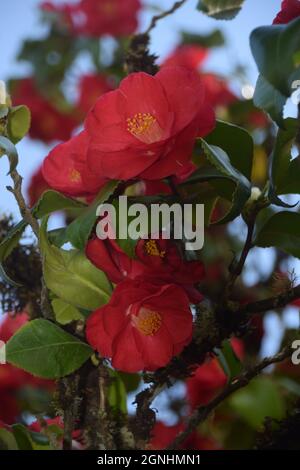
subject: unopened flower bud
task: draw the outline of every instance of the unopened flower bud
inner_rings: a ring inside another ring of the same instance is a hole
[[[252,187],[251,192],[250,200],[253,201],[254,201],[258,200],[262,193],[260,189],[257,187]]]

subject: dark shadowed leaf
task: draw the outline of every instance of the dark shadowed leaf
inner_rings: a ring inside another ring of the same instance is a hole
[[[295,212],[282,211],[273,215],[267,221],[261,228],[256,236],[255,245],[261,247],[276,247],[285,252],[298,258],[300,258],[300,214]]]

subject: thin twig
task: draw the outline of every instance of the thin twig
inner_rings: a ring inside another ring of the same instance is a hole
[[[286,347],[281,352],[274,356],[265,358],[259,363],[246,370],[239,376],[231,381],[223,391],[206,406],[202,406],[196,409],[191,416],[184,431],[179,434],[170,445],[168,448],[170,450],[177,449],[185,440],[197,427],[201,423],[206,420],[209,415],[226,399],[236,391],[244,387],[262,371],[267,367],[271,365],[282,361],[290,356],[292,352],[291,347]]]
[[[265,299],[255,302],[247,304],[239,309],[239,313],[242,317],[243,314],[253,314],[261,312],[266,312],[266,311],[284,307],[294,300],[300,298],[300,284],[295,287],[290,289],[287,291],[276,296]]]
[[[31,227],[33,231],[37,238],[39,238],[39,225],[37,221],[32,214],[30,210],[26,204],[24,197],[22,193],[22,178],[15,168],[10,174],[14,184],[14,187],[7,187],[7,190],[11,192],[14,196],[18,205],[21,214],[24,219]]]
[[[165,11],[158,15],[154,16],[153,17],[150,24],[148,28],[145,32],[145,34],[149,34],[151,30],[155,27],[158,21],[172,14],[173,13],[183,5],[186,1],[187,0],[178,0],[180,1],[176,1],[174,4],[170,9]]]

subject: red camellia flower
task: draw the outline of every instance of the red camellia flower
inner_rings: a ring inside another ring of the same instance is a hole
[[[203,264],[199,261],[184,261],[175,242],[171,240],[161,239],[142,239],[138,241],[135,251],[136,257],[135,259],[130,258],[119,246],[114,239],[101,240],[95,237],[88,241],[86,248],[86,255],[94,265],[105,272],[113,283],[118,283],[125,279],[136,279],[140,277],[147,277],[150,281],[158,278],[162,281],[167,283],[169,282],[181,285],[187,292],[192,302],[197,303],[203,298],[193,286],[203,278],[205,273]]]
[[[155,450],[161,450],[165,449],[169,446],[179,433],[184,430],[184,423],[179,423],[172,426],[168,426],[162,422],[157,422],[154,427],[152,431],[152,437],[149,444],[149,448]],[[208,437],[202,436],[196,430],[187,437],[180,447],[181,450],[217,450],[220,448],[216,442],[212,439]]]
[[[51,189],[49,187],[43,176],[42,170],[42,166],[40,166],[37,170],[32,176],[30,180],[28,190],[29,206],[32,207],[38,200],[45,190]]]
[[[68,19],[67,23],[71,23],[71,30],[74,35],[82,35],[95,37],[99,37],[103,35],[122,36],[133,34],[138,27],[137,15],[141,6],[140,0],[82,0],[73,6],[69,5],[61,11]]]
[[[140,280],[134,281],[124,281],[117,285],[108,304],[98,309],[88,318],[86,333],[88,342],[104,357],[111,358],[113,367],[126,372],[136,372],[142,370],[153,371],[166,365],[172,357],[180,353],[186,344],[190,343],[192,332],[192,315],[190,311],[188,298],[184,290],[174,284],[160,285]]]
[[[50,187],[69,196],[78,197],[90,197],[96,195],[105,182],[105,180],[93,174],[88,168],[86,164],[86,158],[88,143],[88,137],[86,132],[82,131],[81,133],[64,143],[57,145],[49,154],[44,161],[42,171],[44,179]]]
[[[237,97],[233,94],[229,88],[227,83],[224,79],[219,77],[214,74],[210,73],[204,73],[206,74],[201,74],[201,78],[204,85],[207,97],[208,102],[215,108],[219,106],[227,106],[237,101]]]
[[[213,110],[206,100],[204,88],[198,74],[190,70],[178,67],[165,67],[154,76],[143,73],[133,73],[122,81],[119,88],[100,97],[95,106],[86,119],[86,129],[90,137],[90,142],[88,154],[88,164],[95,173],[108,178],[125,180],[137,177],[144,179],[156,180],[172,175],[184,173],[189,162],[196,137],[205,135],[213,129],[215,122]]]
[[[300,1],[298,0],[283,0],[281,4],[281,10],[277,15],[273,21],[273,24],[285,24],[299,17],[300,15]]]
[[[112,86],[107,77],[103,75],[97,74],[99,75],[84,75],[80,78],[79,87],[79,92],[78,107],[83,114],[87,114],[89,110],[93,107],[99,97],[105,93],[112,90]]]
[[[31,112],[31,126],[29,132],[30,137],[34,139],[39,139],[46,143],[47,143],[57,140],[61,140],[61,141],[69,139],[73,130],[78,124],[78,119],[69,113],[64,113],[57,109],[53,104],[40,94],[32,78],[28,78],[19,80],[14,84],[12,92],[13,105],[27,105]]]
[[[213,399],[217,392],[225,386],[227,382],[227,378],[217,359],[215,358],[209,358],[206,362],[197,368],[194,375],[186,381],[187,386],[188,398],[190,406],[194,408],[201,405],[205,405]],[[237,356],[241,358],[244,356],[243,343],[239,340],[235,338],[230,341]]]
[[[183,45],[176,48],[174,52],[165,59],[162,66],[178,66],[190,69],[197,70],[207,57],[208,55],[208,49],[195,45]]]

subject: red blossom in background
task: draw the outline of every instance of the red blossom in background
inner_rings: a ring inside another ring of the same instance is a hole
[[[203,298],[196,288],[193,285],[203,279],[205,273],[203,264],[199,261],[184,261],[178,247],[174,241],[162,239],[143,239],[138,242],[135,250],[136,258],[132,259],[119,247],[115,240],[111,239],[101,240],[95,237],[88,241],[86,248],[86,255],[94,265],[105,272],[113,283],[118,283],[125,279],[147,278],[149,281],[158,279],[162,282],[168,283],[170,282],[178,284],[186,290],[192,302],[197,303]]]
[[[183,423],[179,423],[172,426],[168,426],[162,422],[157,422],[154,427],[152,431],[152,437],[149,443],[149,448],[155,450],[161,450],[165,449],[169,446],[179,433],[183,431],[185,427]],[[183,443],[180,447],[180,449],[191,450],[217,450],[220,448],[216,442],[212,439],[208,437],[202,436],[195,430]]]
[[[99,37],[105,35],[111,35],[116,37],[129,35],[134,33],[137,28],[138,24],[137,16],[141,6],[140,0],[82,0],[73,5],[65,4],[61,6],[54,5],[47,1],[43,7],[44,10],[60,14],[70,29],[71,34],[76,35],[81,35],[93,37]]]
[[[86,129],[90,137],[88,156],[88,164],[95,174],[109,178],[124,180],[137,177],[144,179],[156,180],[172,175],[177,175],[186,172],[186,166],[190,161],[191,155],[196,137],[207,135],[213,128],[215,123],[213,110],[206,100],[203,86],[199,77],[195,72],[178,67],[165,67],[153,77],[145,73],[133,73],[123,80],[118,89],[100,97],[95,106],[86,119]]]
[[[300,15],[300,1],[298,0],[283,0],[281,6],[281,10],[277,15],[273,21],[273,24],[285,24],[299,17]]]
[[[90,315],[87,321],[86,333],[88,342],[104,357],[111,358],[113,367],[126,372],[136,372],[142,370],[152,371],[167,364],[173,356],[179,354],[186,344],[190,343],[192,332],[192,317],[187,296],[181,288],[173,284],[163,285],[153,284],[141,280],[137,281],[124,281],[117,285],[108,304],[98,309]]]
[[[12,94],[13,105],[27,105],[31,112],[31,126],[29,132],[30,137],[34,139],[39,139],[46,143],[48,143],[59,140],[63,141],[69,139],[72,132],[79,123],[78,118],[70,113],[64,113],[58,109],[39,92],[32,78],[21,79],[15,82],[13,87]]]
[[[207,100],[212,107],[216,108],[219,106],[227,106],[238,100],[237,97],[233,94],[229,88],[226,80],[212,73],[205,73],[200,70],[199,72],[205,91]],[[162,67],[169,66],[181,66],[195,71],[196,72],[203,63],[208,54],[208,50],[199,46],[191,45],[183,45],[185,46],[180,46],[162,63]]]
[[[201,405],[206,405],[215,396],[217,392],[225,386],[227,382],[227,378],[217,359],[215,358],[210,358],[203,364],[197,368],[194,375],[186,381],[188,397],[188,399],[191,408],[195,408]],[[240,358],[242,358],[244,354],[243,342],[235,338],[231,340],[231,344],[236,354]]]
[[[208,49],[195,45],[183,45],[178,47],[163,61],[162,66],[178,66],[194,70],[196,70],[200,67],[207,57],[209,53]]]
[[[109,81],[108,77],[99,74],[97,75],[84,75],[80,78],[79,87],[79,97],[77,105],[80,110],[83,114],[85,116],[90,110],[94,105],[99,97],[105,93],[112,90],[112,85]]]
[[[90,198],[96,195],[105,182],[103,178],[95,175],[86,165],[86,157],[88,145],[88,138],[87,133],[83,131],[79,134],[68,141],[58,145],[51,151],[44,161],[42,171],[44,179],[50,187],[69,196]]]
[[[205,89],[208,102],[215,108],[219,106],[227,106],[237,101],[238,99],[234,94],[229,88],[226,80],[214,74],[210,73],[204,73],[206,74],[201,74],[201,78]]]

